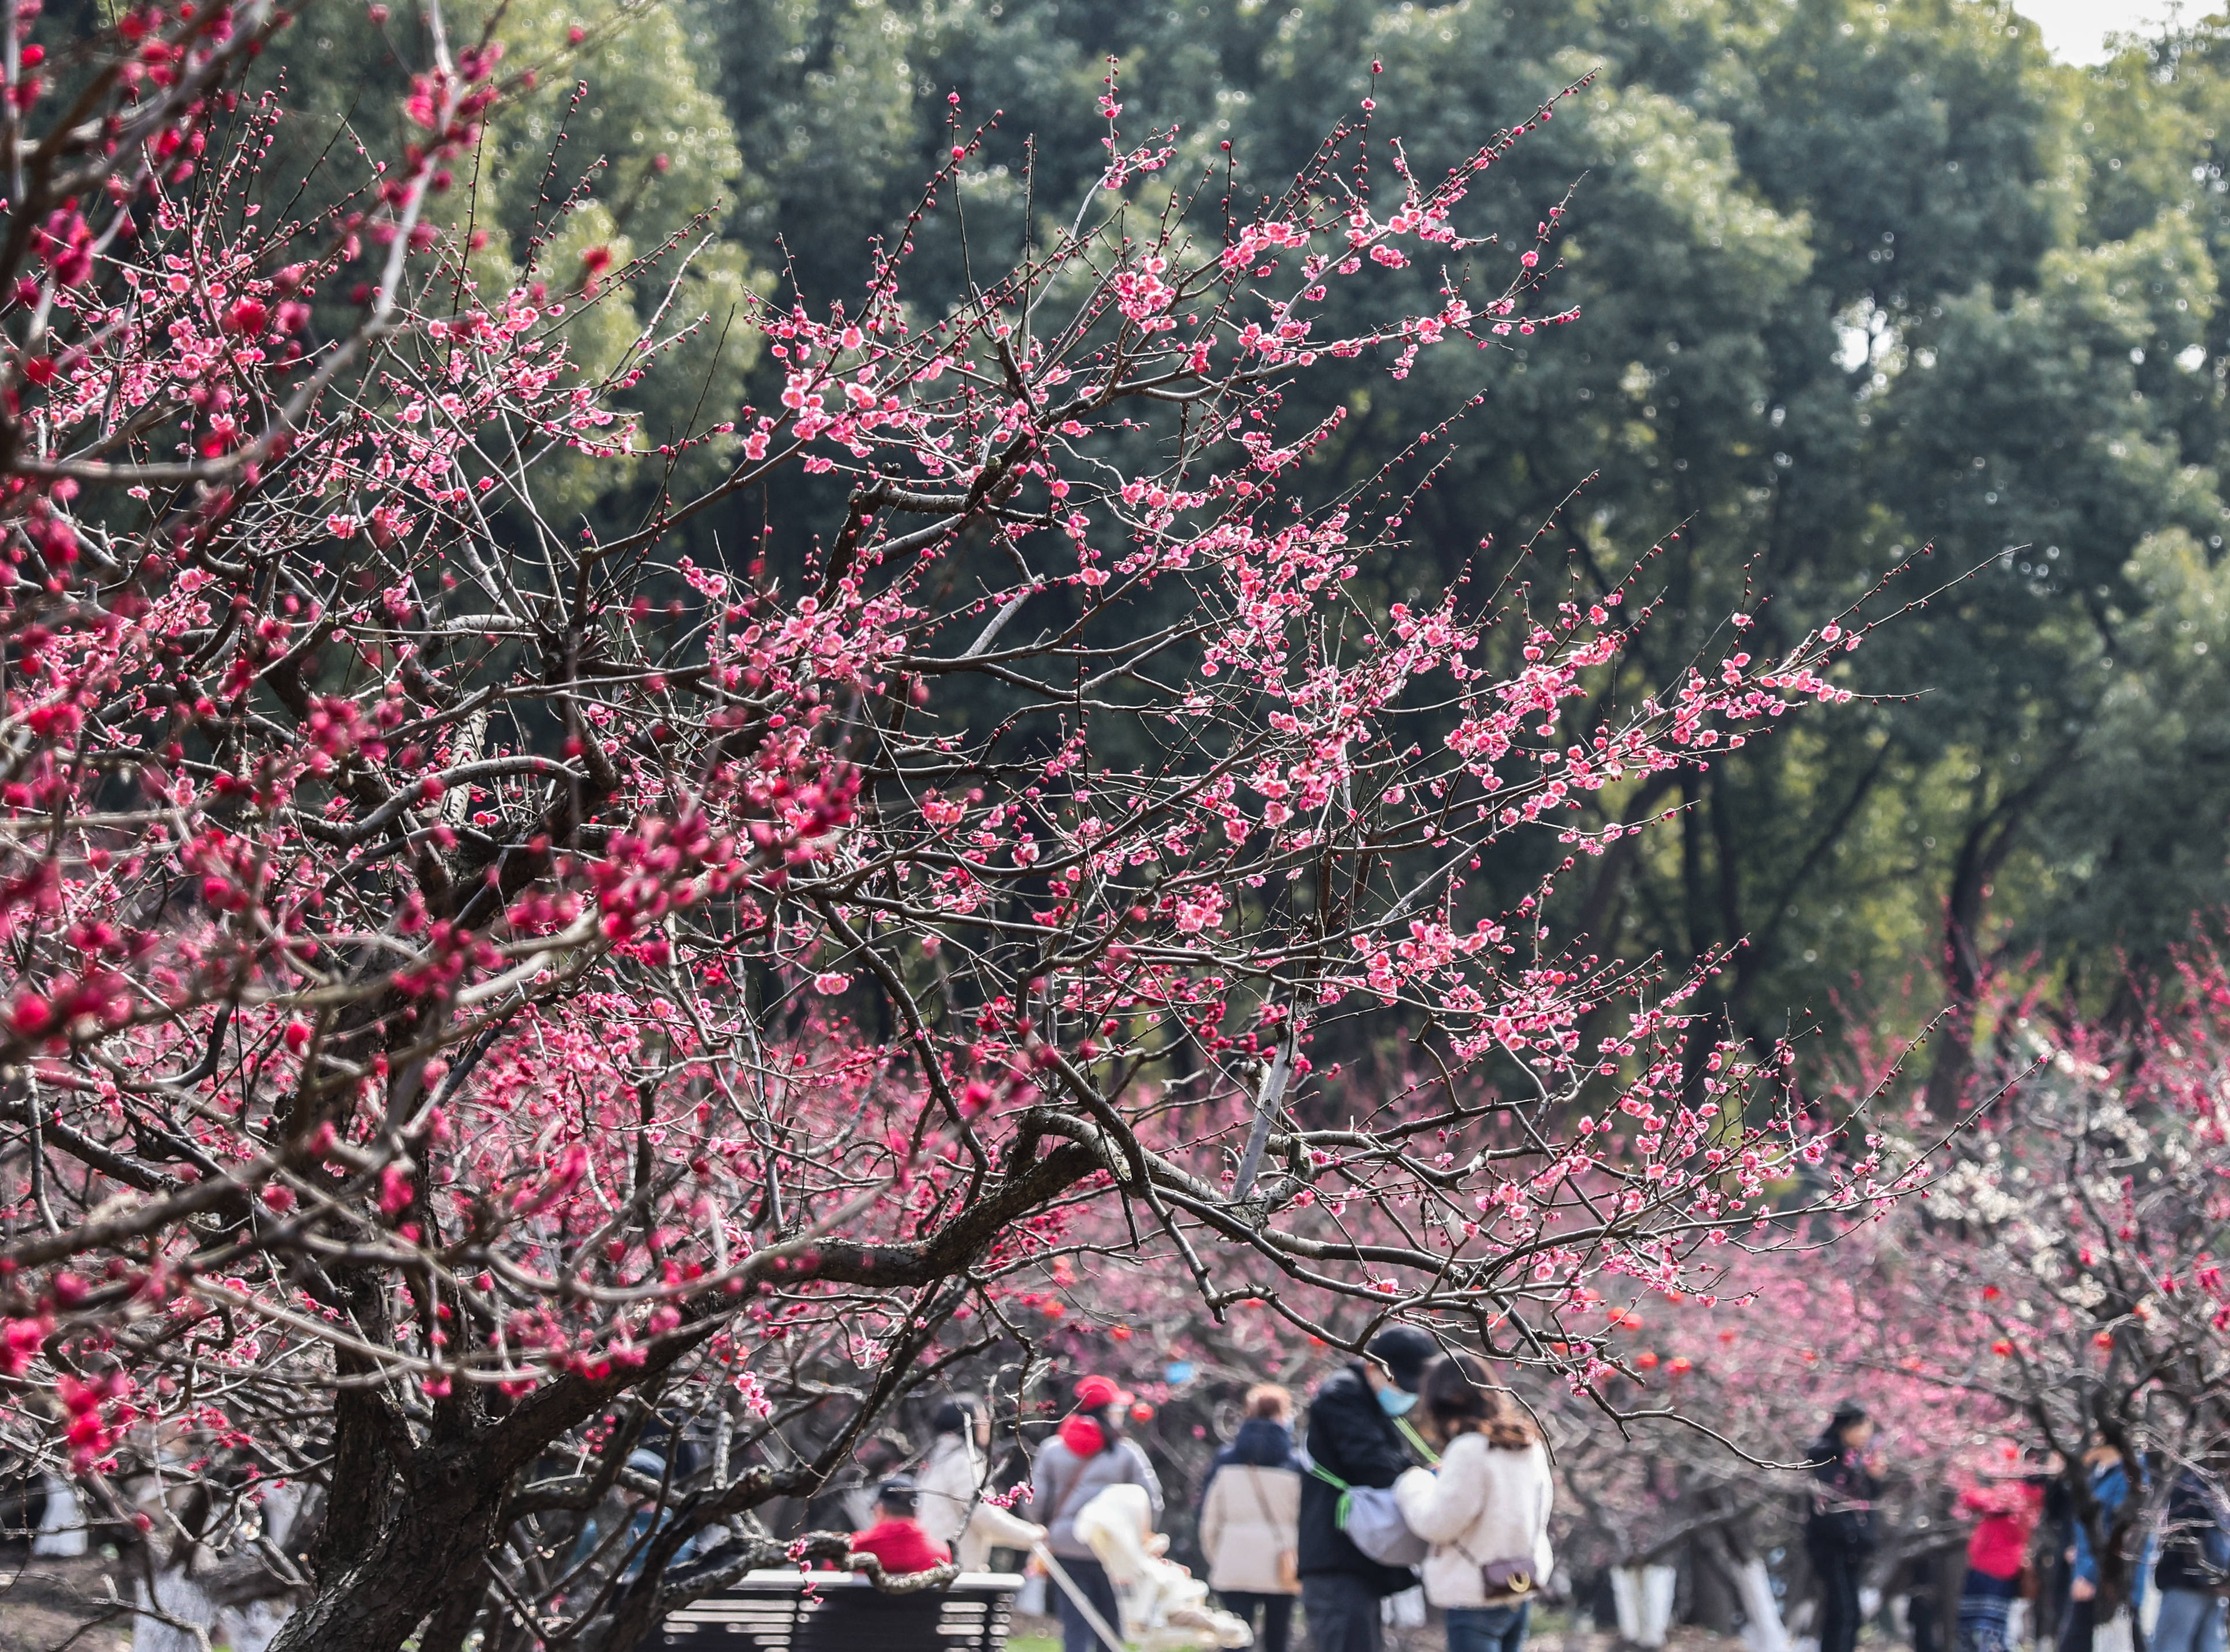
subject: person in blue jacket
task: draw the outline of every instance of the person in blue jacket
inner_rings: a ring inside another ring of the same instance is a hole
[[[2073,1540],[2066,1554],[2070,1565],[2069,1600],[2062,1619],[2058,1652],[2091,1652],[2098,1617],[2101,1565],[2091,1536],[2094,1526],[2102,1537],[2111,1537],[2130,1489],[2130,1474],[2118,1447],[2102,1440],[2086,1451],[2082,1461],[2088,1473],[2089,1494],[2095,1511],[2091,1519],[2085,1519],[2079,1507],[2073,1523]],[[2139,1604],[2134,1597],[2125,1604],[2134,1611]],[[2133,1566],[2131,1576],[2142,1576]]]

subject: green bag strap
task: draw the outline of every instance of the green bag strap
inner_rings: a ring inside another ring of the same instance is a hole
[[[1352,1502],[1351,1484],[1311,1458],[1307,1473],[1339,1492],[1335,1515],[1335,1525],[1344,1531],[1348,1523]],[[1396,1428],[1432,1467],[1438,1468],[1441,1458],[1405,1418],[1395,1418],[1394,1422]]]
[[[1428,1467],[1437,1468],[1441,1461],[1440,1456],[1406,1419],[1393,1419],[1396,1428],[1424,1459]],[[1351,1491],[1350,1484],[1312,1458],[1308,1464],[1308,1474],[1343,1493]]]
[[[1348,1524],[1351,1505],[1352,1489],[1350,1483],[1311,1459],[1308,1465],[1308,1474],[1339,1492],[1335,1510],[1335,1527],[1344,1531]]]
[[[1428,1467],[1436,1468],[1440,1465],[1441,1457],[1405,1418],[1395,1418],[1395,1427],[1422,1457]]]

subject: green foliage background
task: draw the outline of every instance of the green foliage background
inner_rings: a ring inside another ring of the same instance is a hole
[[[1013,257],[1032,214],[1066,222],[1097,167],[1105,60],[1120,58],[1126,132],[1176,120],[1196,162],[1228,138],[1252,188],[1273,188],[1366,92],[1423,167],[1441,165],[1590,71],[1595,83],[1499,168],[1483,216],[1520,236],[1577,184],[1561,294],[1583,319],[1491,356],[1442,352],[1400,384],[1366,361],[1309,390],[1353,410],[1324,481],[1355,475],[1485,388],[1379,601],[1469,578],[1487,589],[1537,528],[1535,582],[1606,588],[1660,544],[1644,583],[1666,596],[1622,688],[1673,677],[1737,608],[1757,613],[1757,653],[1840,614],[1910,561],[1869,615],[1924,597],[1855,659],[1872,700],[1821,715],[1681,780],[1635,785],[1602,803],[1628,820],[1679,805],[1678,822],[1581,868],[1559,921],[1620,951],[1681,963],[1743,939],[1716,1004],[1754,1037],[1852,1019],[1911,1027],[1989,968],[2041,969],[2094,1009],[2116,1010],[2126,960],[2152,961],[2230,897],[2230,578],[2223,552],[2230,314],[2220,287],[2230,247],[2230,22],[2199,22],[2086,71],[2050,61],[2031,28],[1995,0],[512,0],[501,29],[536,79],[497,121],[481,175],[452,197],[492,229],[484,281],[533,268],[557,290],[578,288],[584,250],[697,244],[674,313],[706,317],[701,333],[634,390],[651,442],[733,416],[761,365],[724,322],[747,284],[851,304],[865,281],[869,236],[900,223],[947,136],[949,91],[970,126],[1002,113],[963,194],[976,268]],[[353,2],[310,12],[285,65],[327,113],[390,120],[414,22],[373,25]],[[806,543],[827,502],[803,483],[692,526],[711,550]],[[595,518],[638,521],[662,468],[648,457],[625,476],[552,475],[552,500]],[[588,353],[599,371],[620,360],[665,288],[649,272],[600,294]],[[949,211],[921,234],[912,293],[928,309],[962,290],[965,270]],[[1489,868],[1513,900],[1540,868]]]

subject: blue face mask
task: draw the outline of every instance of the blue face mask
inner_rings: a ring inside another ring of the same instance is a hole
[[[1417,1402],[1418,1397],[1415,1393],[1390,1385],[1377,1390],[1377,1400],[1382,1410],[1390,1416],[1400,1417],[1410,1411]]]

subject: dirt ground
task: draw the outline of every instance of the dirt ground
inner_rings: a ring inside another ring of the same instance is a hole
[[[31,1558],[20,1552],[0,1555],[0,1652],[55,1652],[68,1644],[68,1652],[126,1652],[132,1638],[128,1616],[103,1603],[110,1597],[108,1584],[114,1565],[94,1555],[81,1559]]]
[[[119,1591],[129,1591],[114,1562],[99,1558],[31,1560],[19,1552],[0,1555],[0,1652],[128,1652],[132,1636],[128,1617],[108,1604],[110,1579],[116,1577]],[[1527,1652],[1615,1652],[1616,1638],[1608,1633],[1573,1634],[1552,1617],[1528,1641]],[[1013,1626],[1012,1652],[1044,1652],[1060,1647],[1059,1624],[1052,1618],[1018,1614]],[[1689,1626],[1673,1629],[1665,1652],[1741,1652],[1742,1642]],[[1437,1623],[1420,1629],[1388,1630],[1387,1652],[1444,1652],[1445,1638]],[[1309,1643],[1296,1615],[1295,1652],[1305,1652]]]
[[[1575,1634],[1557,1626],[1552,1617],[1548,1626],[1529,1636],[1525,1652],[1615,1652],[1617,1638],[1609,1633]],[[1056,1619],[1019,1613],[1015,1619],[1009,1652],[1036,1652],[1060,1647],[1060,1630]],[[1742,1652],[1743,1643],[1737,1639],[1721,1636],[1703,1629],[1684,1626],[1670,1630],[1666,1652]],[[1440,1625],[1429,1624],[1421,1629],[1387,1630],[1387,1652],[1444,1652],[1445,1638]],[[1297,1615],[1293,1645],[1296,1652],[1307,1652],[1309,1642]]]

